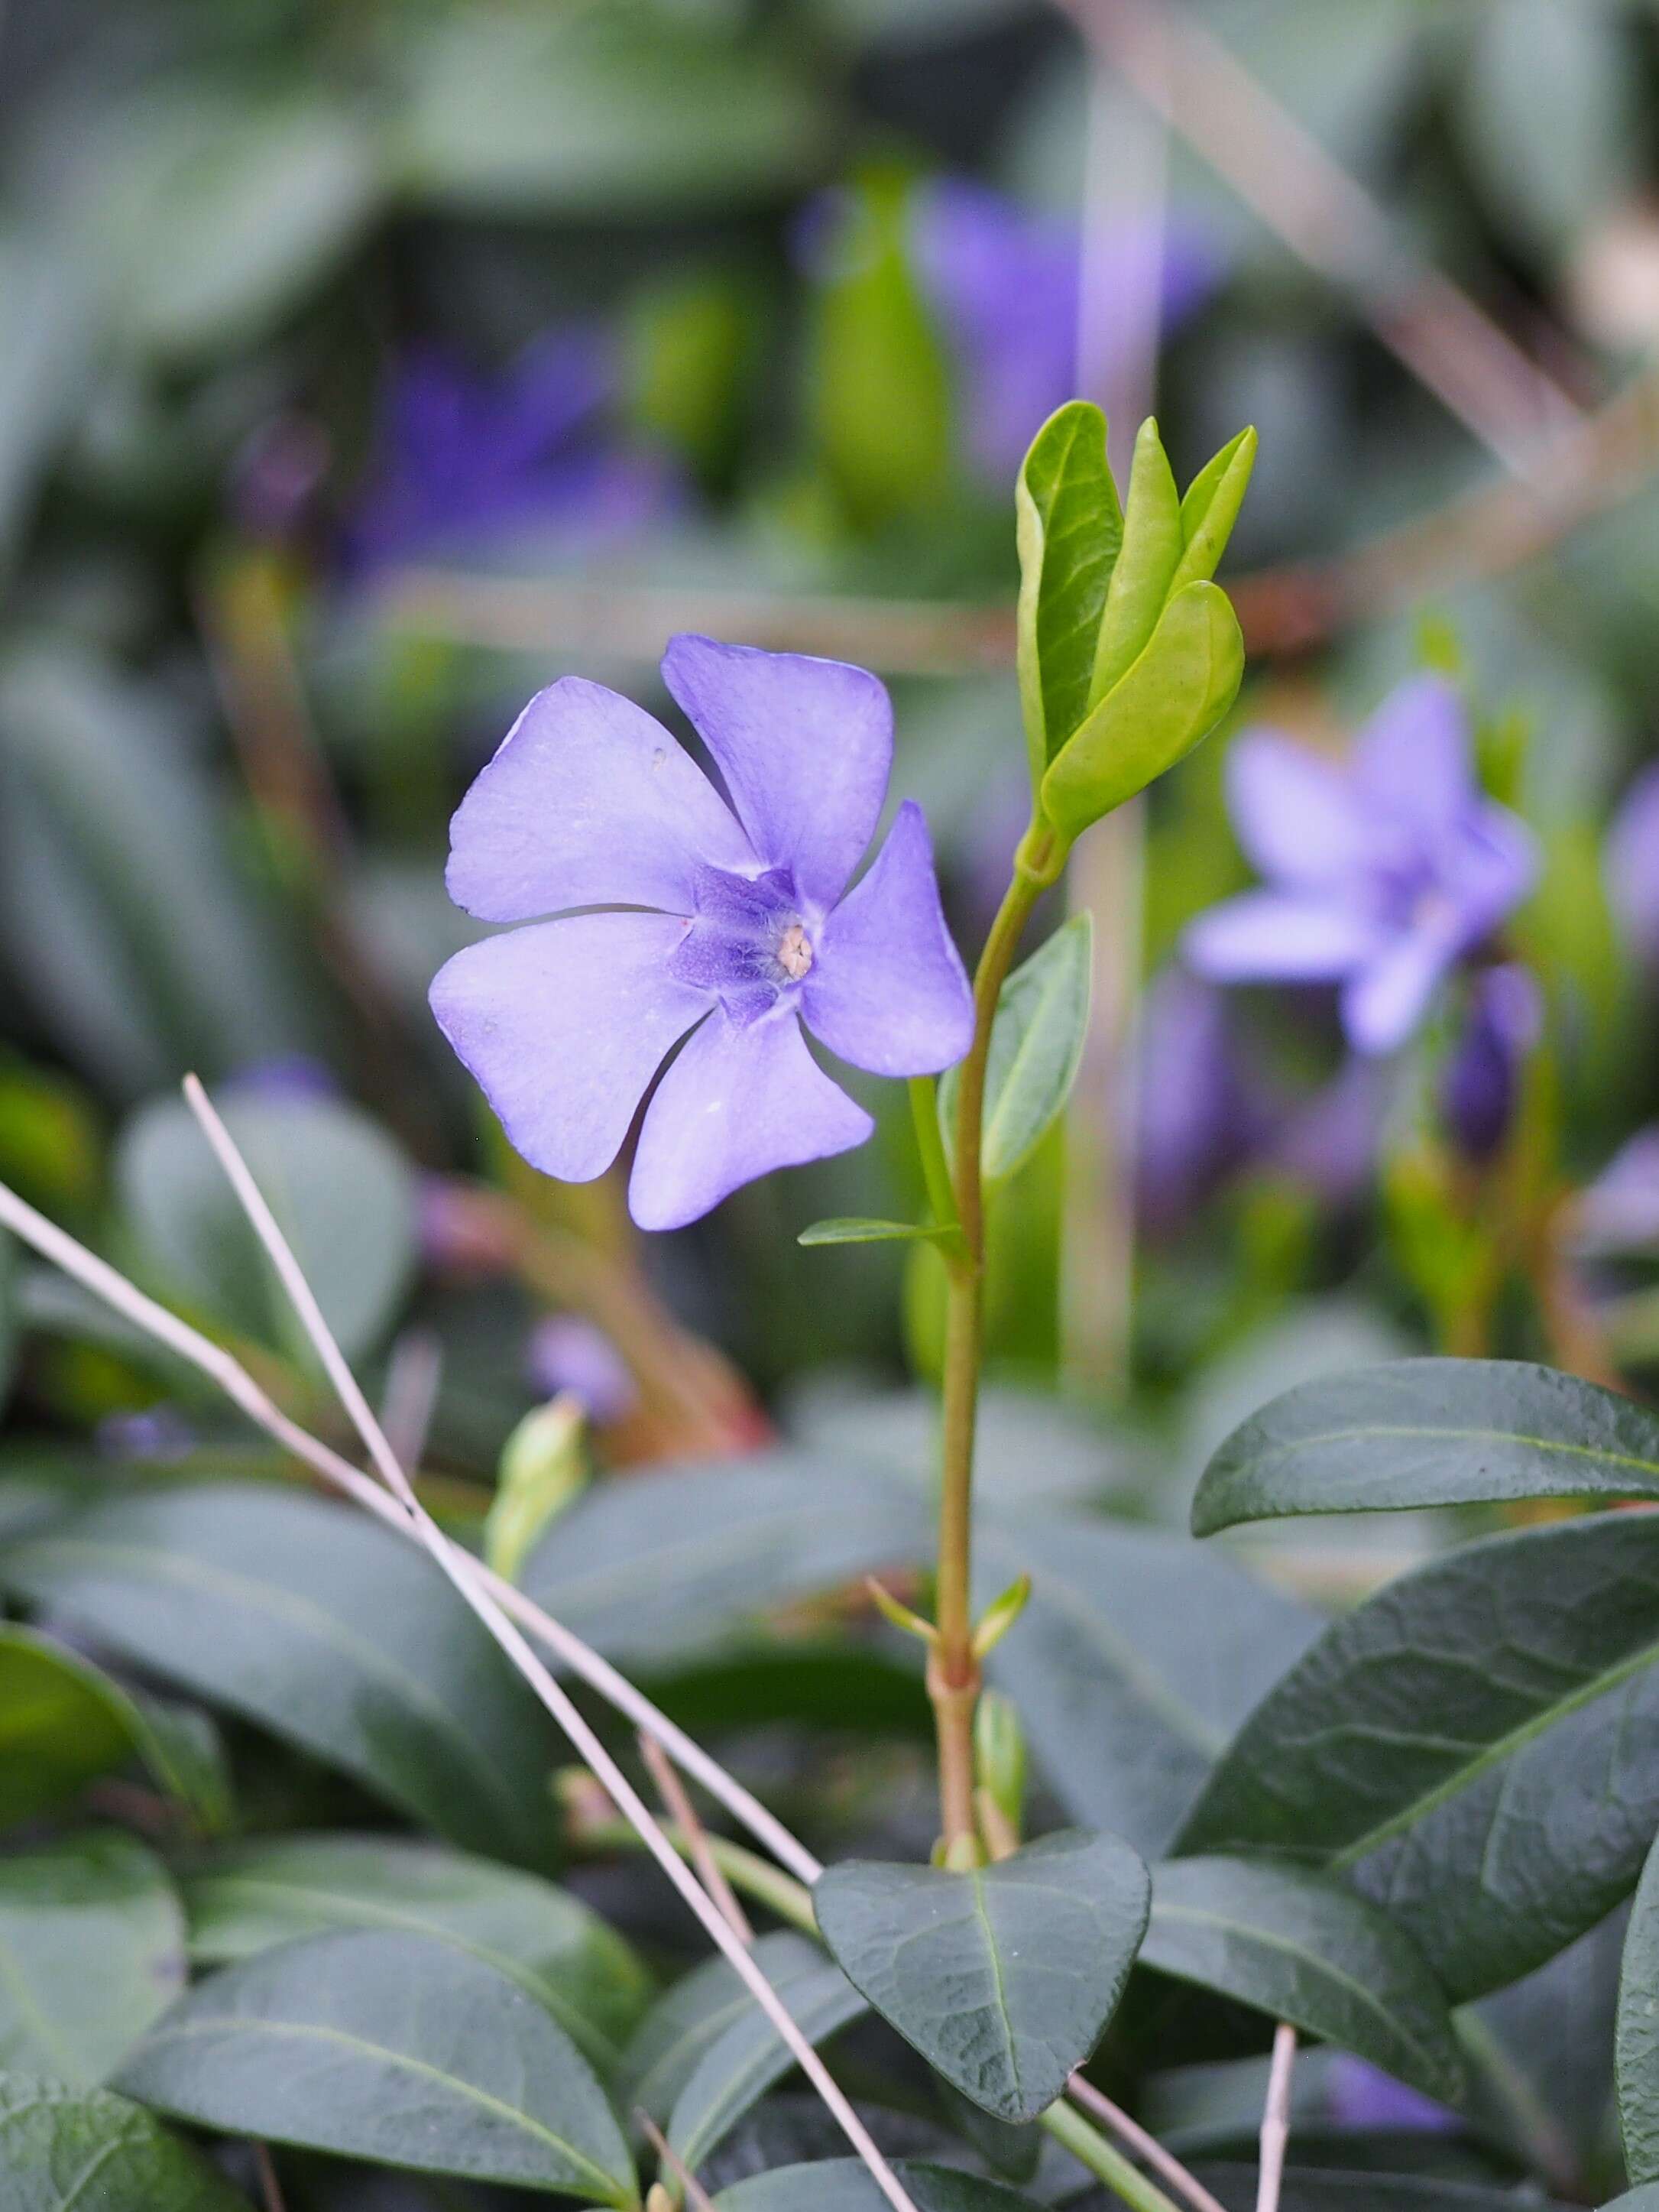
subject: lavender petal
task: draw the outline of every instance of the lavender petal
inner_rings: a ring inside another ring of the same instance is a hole
[[[1248,858],[1262,875],[1291,886],[1333,888],[1354,881],[1374,852],[1374,824],[1344,768],[1271,729],[1259,728],[1243,732],[1231,748],[1226,765],[1228,807],[1236,834]]]
[[[1371,920],[1337,902],[1262,890],[1245,893],[1203,913],[1188,926],[1182,940],[1183,955],[1193,970],[1215,982],[1271,981],[1315,981],[1340,980],[1379,953],[1388,941]]]

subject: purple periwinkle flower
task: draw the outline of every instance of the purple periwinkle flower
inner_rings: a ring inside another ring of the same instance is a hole
[[[698,1218],[737,1187],[776,1168],[833,1155],[863,1142],[874,1124],[811,1057],[801,1024],[842,1060],[887,1077],[939,1072],[961,1058],[971,1039],[971,994],[941,909],[928,833],[919,806],[905,802],[873,863],[850,893],[846,887],[882,813],[892,758],[891,702],[877,678],[848,665],[680,635],[669,642],[662,675],[724,777],[730,806],[660,723],[628,700],[588,680],[564,678],[533,698],[453,817],[447,885],[457,904],[489,923],[536,923],[469,946],[444,966],[431,988],[435,1018],[526,1160],[565,1182],[592,1180],[611,1164],[658,1066],[689,1031],[645,1112],[631,1176],[629,1209],[641,1228],[667,1230]]]
[[[1267,884],[1199,915],[1184,939],[1186,957],[1197,973],[1223,983],[1267,981],[1338,983],[1344,1030],[1358,1052],[1385,1054],[1402,1044],[1419,1024],[1440,981],[1456,963],[1480,945],[1528,893],[1537,869],[1534,841],[1517,816],[1484,798],[1474,779],[1467,713],[1455,689],[1439,677],[1422,676],[1400,685],[1360,732],[1346,763],[1331,762],[1273,730],[1249,730],[1236,741],[1228,761],[1229,806],[1241,844]]]
[[[1152,1235],[1164,1237],[1178,1229],[1232,1171],[1248,1160],[1267,1129],[1266,1103],[1249,1088],[1230,1030],[1224,994],[1177,967],[1160,975],[1147,995],[1138,1048],[1136,1157],[1138,1208]]]
[[[1659,763],[1645,769],[1631,785],[1609,830],[1606,849],[1606,871],[1608,895],[1627,943],[1643,963],[1659,969]]]
[[[1456,2131],[1460,2124],[1456,2113],[1351,2054],[1338,2054],[1331,2062],[1328,2088],[1328,2118],[1343,2126],[1355,2129],[1444,2134]]]
[[[1036,431],[1054,410],[1076,393],[1079,349],[1080,240],[1077,224],[1068,218],[1030,211],[989,188],[959,176],[931,182],[917,194],[912,235],[921,278],[959,364],[968,438],[974,461],[1000,487],[1018,468]],[[1138,278],[1140,258],[1155,253],[1161,316],[1166,328],[1193,313],[1212,290],[1217,274],[1215,257],[1189,229],[1175,229],[1160,240],[1127,222],[1100,243],[1102,267],[1093,273],[1109,333],[1111,297]]]
[[[586,540],[626,533],[654,520],[675,503],[672,474],[658,458],[625,446],[605,424],[605,411],[618,381],[611,346],[599,331],[580,327],[555,327],[533,342],[510,367],[494,378],[474,374],[443,349],[428,346],[412,351],[397,367],[388,389],[377,451],[345,532],[345,555],[351,569],[368,572],[400,562],[471,554],[509,532],[550,526],[577,532]]]
[[[611,1338],[595,1324],[571,1313],[544,1316],[532,1329],[526,1348],[525,1368],[532,1387],[545,1399],[570,1395],[579,1400],[589,1419],[602,1426],[623,1420],[638,1405],[639,1391],[632,1373]]]
[[[1597,1178],[1579,1194],[1576,1212],[1576,1241],[1581,1252],[1594,1255],[1633,1255],[1659,1250],[1659,1122],[1645,1127],[1626,1142]]]
[[[1501,1150],[1511,1125],[1525,1061],[1538,1041],[1542,1024],[1542,1001],[1531,971],[1516,963],[1484,969],[1472,978],[1462,1030],[1441,1073],[1437,1093],[1441,1119],[1462,1153],[1475,1163],[1488,1163]]]

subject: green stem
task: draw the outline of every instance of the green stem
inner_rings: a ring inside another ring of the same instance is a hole
[[[992,1030],[1000,992],[1032,908],[1063,865],[1064,849],[1055,834],[1034,824],[1019,848],[1013,877],[988,938],[974,981],[975,1026],[970,1048],[957,1070],[951,1180],[963,1246],[947,1257],[947,1303],[942,1395],[941,1480],[938,1538],[936,1622],[939,1637],[928,1668],[928,1688],[935,1714],[943,1834],[947,1863],[978,1856],[974,1807],[973,1726],[980,1680],[971,1616],[972,1474],[982,1349],[985,1230],[981,1161],[983,1109]]]
[[[1077,2110],[1060,2099],[1041,2115],[1039,2124],[1135,2212],[1180,2212],[1174,2201],[1093,2127]]]
[[[931,1075],[909,1079],[908,1091],[928,1201],[936,1222],[945,1226],[956,1223],[956,1203],[938,1115],[937,1079]]]
[[[1039,2116],[1039,2123],[1135,2212],[1181,2212],[1177,2207],[1078,2111],[1061,2099]],[[821,1942],[810,1889],[757,1854],[718,1834],[707,1833],[702,1841],[733,1888],[769,1909],[775,1917]],[[643,1849],[637,1832],[623,1821],[585,1827],[579,1840],[587,1849]],[[682,1855],[690,1857],[690,1841],[678,1827],[665,1823],[664,1832]]]

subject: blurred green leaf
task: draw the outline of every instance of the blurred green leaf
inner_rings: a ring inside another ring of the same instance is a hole
[[[112,1830],[88,1832],[40,1849],[0,1858],[0,2067],[23,2073],[43,2073],[75,2087],[89,2087],[105,2079],[184,1985],[184,1922],[179,1902],[160,1860],[132,1838]]]
[[[1624,1948],[1618,2017],[1616,2063],[1620,2130],[1627,2172],[1634,2182],[1659,2184],[1659,1847],[1650,1854],[1636,1894]]]
[[[452,1943],[409,1934],[356,1931],[328,1933],[283,1946],[218,1972],[196,1987],[134,2052],[120,2075],[123,2088],[148,2104],[204,2127],[433,2172],[513,2184],[627,2209],[640,2202],[630,2159],[616,2120],[587,2063],[547,2011],[517,1983]]]
[[[9,1826],[70,1801],[94,1778],[138,1756],[155,1783],[204,1829],[222,1827],[228,1816],[228,1784],[210,1735],[203,1741],[204,1718],[127,1690],[82,1655],[15,1624],[0,1625],[0,1827]]]
[[[73,648],[37,645],[13,653],[0,668],[0,926],[8,963],[36,1016],[68,1056],[125,1096],[161,1085],[193,1066],[207,1076],[305,1046],[309,1030],[270,930],[230,870],[218,805],[171,726],[179,710],[161,693]]]
[[[500,6],[438,18],[406,44],[404,99],[390,121],[395,161],[412,197],[458,208],[508,216],[622,216],[713,212],[776,197],[811,178],[824,157],[834,106],[787,47],[698,29],[632,6],[594,10],[524,10]]]
[[[297,1939],[340,1927],[394,1928],[443,1938],[471,1952],[536,1996],[596,2066],[614,2065],[618,2044],[635,2029],[650,1994],[649,1978],[629,1945],[579,1899],[538,1876],[484,1859],[393,1836],[314,1834],[280,1837],[226,1846],[193,1862],[182,1883],[192,1958],[210,1964],[231,1963]]]
[[[714,2201],[717,2212],[881,2212],[889,2203],[861,2160],[832,2158],[784,2167],[744,2180],[720,2192]],[[901,2160],[893,2168],[919,2212],[1036,2212],[1035,2201],[1000,2185],[942,2167]]]
[[[433,1564],[400,1539],[352,1510],[285,1490],[228,1482],[102,1501],[0,1553],[0,1582],[114,1652],[252,1720],[355,1776],[388,1802],[460,1844],[533,1865],[550,1857],[553,1826],[543,1785],[555,1748],[543,1711]]]
[[[7,1233],[0,1230],[0,1408],[3,1408],[13,1378],[18,1330],[16,1285],[21,1270],[15,1244]]]
[[[1540,1965],[1605,1915],[1634,1886],[1659,1815],[1659,1786],[1647,1748],[1659,1711],[1659,1516],[1614,1513],[1486,1538],[1404,1576],[1330,1626],[1258,1706],[1224,1753],[1181,1838],[1183,1850],[1289,1851],[1345,1873],[1413,1937],[1454,1998],[1479,1996]]]
[[[1034,789],[1088,708],[1107,592],[1123,537],[1123,520],[1107,454],[1105,418],[1096,405],[1076,400],[1061,408],[1038,432],[1022,466],[1016,490],[1017,532],[1022,574],[1018,602],[1018,659],[1021,696]]]
[[[1060,2095],[1070,2074],[1091,2056],[1120,1999],[1146,1925],[1150,1889],[1146,1869],[1134,1850],[1115,1836],[1062,1830],[989,1865],[963,1873],[927,1866],[848,1861],[828,1869],[813,1888],[814,1906],[826,1943],[847,1974],[888,2021],[963,2095],[1006,2123],[1031,2121]]]
[[[526,1566],[521,1586],[562,1622],[613,1657],[655,1658],[718,1642],[737,1625],[784,1603],[832,1589],[872,1571],[924,1560],[929,1546],[926,1504],[920,1492],[837,1462],[780,1451],[724,1466],[653,1471],[599,1484],[556,1522]]]
[[[168,2132],[139,2106],[102,2089],[78,2090],[60,2081],[11,2072],[0,2075],[0,2127],[9,2212],[67,2212],[86,2203],[81,2189],[85,2176],[96,2176],[96,2212],[247,2212],[247,2200],[195,2148]]]
[[[88,213],[122,333],[135,346],[168,356],[197,357],[262,336],[304,295],[332,273],[374,217],[385,189],[374,137],[347,106],[322,92],[271,95],[250,88],[239,97],[216,83],[173,81],[163,90],[132,98],[111,131],[112,144]]]
[[[1194,1534],[1205,1536],[1240,1522],[1293,1515],[1406,1510],[1543,1498],[1626,1496],[1659,1498],[1659,1417],[1622,1395],[1532,1363],[1437,1358],[1397,1362],[1307,1382],[1273,1400],[1222,1443],[1206,1468],[1193,1507]]]
[[[1071,918],[1007,978],[999,996],[987,1067],[981,1142],[981,1175],[987,1185],[1003,1182],[1026,1164],[1064,1109],[1081,1065],[1089,1019],[1093,943],[1092,916],[1085,911]],[[940,1081],[938,1109],[948,1151],[954,1129],[959,1072],[953,1067]]]
[[[390,1327],[413,1279],[416,1258],[416,1204],[413,1171],[380,1127],[353,1106],[325,1097],[231,1097],[222,1101],[222,1117],[289,1239],[348,1360],[372,1349]],[[199,1125],[181,1098],[165,1097],[145,1107],[124,1127],[112,1164],[115,1182],[147,1271],[161,1285],[223,1328],[307,1360],[304,1336],[274,1273]]]
[[[821,1220],[800,1231],[796,1241],[803,1246],[812,1247],[887,1242],[944,1241],[953,1233],[949,1226],[864,1218],[845,1218]]]
[[[0,237],[0,570],[7,567],[27,525],[33,504],[57,451],[84,403],[94,369],[95,322],[88,272],[58,243],[21,231]]]
[[[1047,815],[1067,836],[1076,834],[1164,774],[1212,730],[1236,698],[1244,670],[1243,642],[1237,618],[1224,592],[1211,582],[1197,582],[1185,586],[1170,600],[1141,655],[1104,696],[1043,777],[1041,802]]]
[[[579,1496],[592,1475],[583,1406],[573,1393],[566,1393],[524,1415],[509,1437],[501,1455],[495,1490],[483,1524],[483,1552],[489,1567],[509,1581],[515,1581],[525,1558],[551,1521]]]
[[[1154,1869],[1152,1921],[1139,1955],[1142,1964],[1220,1993],[1359,2056],[1432,2098],[1455,2101],[1463,2092],[1464,2069],[1443,1995],[1419,1951],[1377,1906],[1306,1870],[1224,1856],[1172,1860]]]

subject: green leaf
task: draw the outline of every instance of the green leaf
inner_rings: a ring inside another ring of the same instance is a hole
[[[1144,651],[1163,614],[1185,544],[1180,498],[1155,421],[1148,417],[1137,433],[1123,520],[1121,547],[1113,569],[1098,635],[1087,704],[1091,708],[1102,701]]]
[[[351,1774],[392,1804],[459,1843],[533,1864],[548,1856],[552,1824],[543,1787],[556,1743],[541,1708],[434,1565],[397,1536],[349,1509],[273,1487],[228,1482],[104,1500],[0,1553],[0,1582],[128,1659],[256,1722]]]
[[[1659,1496],[1659,1416],[1624,1396],[1543,1366],[1517,1362],[1425,1358],[1401,1361],[1316,1380],[1276,1397],[1231,1435],[1209,1461],[1194,1502],[1193,1531],[1200,1537],[1241,1522],[1298,1514],[1403,1510],[1565,1497]]]
[[[1310,2171],[1293,2167],[1285,2174],[1278,2212],[1565,2212],[1548,2200],[1508,2187],[1483,2186],[1430,2177],[1369,2171]],[[1212,2191],[1227,2212],[1256,2212],[1260,2170],[1251,2166],[1194,2166],[1194,2177]]]
[[[1042,1774],[1073,1819],[1122,1833],[1147,1854],[1164,1850],[1239,1723],[1311,1641],[1321,1624],[1310,1609],[1257,1582],[1231,1559],[1169,1534],[1089,1518],[1027,1514],[985,1516],[977,1544],[981,1603],[1017,1571],[1030,1569],[1033,1593],[1018,1626],[987,1662],[989,1677],[1014,1699]]]
[[[360,1358],[385,1334],[411,1282],[416,1261],[416,1206],[413,1172],[397,1147],[367,1115],[326,1097],[231,1097],[222,1103],[222,1117],[281,1224],[348,1359]],[[122,1132],[114,1162],[115,1180],[147,1267],[164,1287],[225,1328],[305,1359],[311,1358],[291,1307],[205,1136],[182,1099],[161,1098],[140,1111]]]
[[[1620,2118],[1626,2170],[1633,2182],[1659,2184],[1659,1846],[1649,1855],[1635,1898],[1624,1946],[1617,2020],[1616,2065]]]
[[[20,228],[0,236],[0,295],[7,301],[7,313],[0,327],[0,569],[9,565],[58,449],[76,420],[94,370],[93,278],[84,262],[63,252],[61,242]]]
[[[507,11],[493,18],[486,38],[467,20],[440,17],[426,34],[408,42],[407,95],[390,124],[395,157],[414,197],[469,210],[511,216],[630,216],[660,211],[679,219],[772,198],[814,174],[824,154],[832,112],[809,71],[781,47],[620,10],[585,13]]]
[[[717,2212],[886,2212],[887,2201],[860,2160],[824,2160],[781,2168],[746,2179],[723,2191],[714,2200]],[[1036,2212],[1033,2200],[1004,2186],[942,2167],[901,2160],[893,2168],[920,2212]]]
[[[1330,1627],[1249,1717],[1218,1765],[1181,1839],[1183,1850],[1292,1852],[1346,1872],[1413,1936],[1455,2000],[1501,1986],[1543,1962],[1607,1912],[1633,1886],[1659,1818],[1659,1778],[1650,1751],[1659,1711],[1659,1516],[1610,1515],[1504,1534],[1468,1546],[1395,1582]]]
[[[0,2075],[0,2176],[5,2182],[7,2212],[248,2212],[247,2201],[200,2153],[166,2130],[142,2107],[103,2089],[79,2090],[59,2081],[10,2072]],[[96,2176],[96,2200],[84,2195],[88,2177]]]
[[[676,2097],[666,2131],[669,2142],[689,2170],[696,2171],[757,2100],[793,2069],[796,2062],[769,2020],[745,1991],[742,2008],[704,2049]],[[784,1930],[764,1969],[801,2031],[815,2046],[868,2010],[865,1999],[833,1961],[805,1937]]]
[[[955,1233],[950,1225],[910,1224],[883,1219],[851,1217],[826,1218],[811,1224],[799,1233],[797,1243],[807,1247],[888,1242],[942,1242]]]
[[[285,1837],[224,1847],[194,1863],[182,1882],[192,1958],[214,1965],[236,1961],[295,1939],[343,1927],[392,1929],[441,1937],[467,1949],[536,1996],[595,2064],[608,2069],[641,2015],[650,1994],[650,1981],[631,1948],[581,1900],[541,1878],[485,1859],[396,1837],[327,1833]]]
[[[1043,779],[1041,798],[1044,811],[1062,831],[1072,836],[1143,789],[1178,762],[1215,726],[1236,697],[1243,673],[1243,643],[1236,617],[1224,592],[1211,582],[1188,584],[1170,600],[1144,652],[1095,708]]]
[[[1021,569],[1018,604],[1018,655],[1020,689],[1034,787],[1087,711],[1108,586],[1123,538],[1123,520],[1108,458],[1105,417],[1091,403],[1072,400],[1040,428],[1023,463],[1016,489],[1017,536]]]
[[[76,2087],[97,2084],[112,2071],[181,1988],[185,1973],[184,1917],[166,1871],[152,1852],[124,1833],[88,1831],[40,1850],[0,1858],[0,2069],[44,2074]]]
[[[611,1656],[659,1660],[713,1644],[770,1607],[840,1586],[868,1572],[925,1560],[930,1542],[925,1500],[917,1491],[832,1460],[781,1450],[725,1466],[653,1472],[598,1485],[560,1517],[526,1563],[521,1586],[559,1620]]]
[[[1607,2203],[1603,2212],[1659,2212],[1659,2183],[1649,2182],[1623,2193]]]
[[[781,2168],[741,2181],[714,2199],[717,2212],[886,2212],[887,2201],[861,2161],[848,2159],[820,2160]],[[1036,2212],[1033,2200],[1000,2185],[945,2168],[900,2160],[893,2167],[919,2212]]]
[[[851,1981],[945,2079],[981,2108],[1010,2123],[1033,2119],[1059,2095],[1069,2074],[1089,2057],[1115,2008],[1146,1925],[1150,1883],[1139,1856],[1115,1836],[1061,1830],[993,1865],[964,1873],[912,1865],[853,1862],[827,1869],[814,1889],[814,1905],[825,1941]]]
[[[1085,911],[1070,919],[1006,979],[999,997],[988,1063],[982,1124],[981,1174],[988,1185],[1005,1182],[1027,1161],[1064,1109],[1081,1064],[1088,1026],[1093,951],[1091,915]],[[948,1152],[954,1130],[959,1071],[953,1068],[940,1081],[938,1109]]]
[[[452,1943],[399,1933],[352,1931],[314,1936],[223,1969],[198,1985],[146,2039],[121,2072],[121,2088],[145,2103],[198,2125],[416,2169],[507,2183],[623,2208],[638,2205],[637,2186],[621,2130],[588,2063],[557,2023],[520,1984]]]
[[[222,808],[180,734],[179,699],[129,678],[89,653],[44,643],[9,655],[0,675],[0,921],[12,967],[38,1019],[73,1062],[93,1070],[122,1097],[154,1088],[194,1067],[207,1076],[309,1045],[312,1035],[299,993],[275,950],[279,939],[231,869]]]
[[[188,1717],[157,1700],[132,1694],[84,1656],[14,1623],[0,1626],[0,1827],[9,1826],[74,1798],[92,1778],[125,1763],[137,1753],[160,1788],[185,1807],[199,1826],[222,1826],[228,1813],[228,1784],[211,1748],[205,1750]]]
[[[1211,580],[1227,546],[1253,472],[1258,444],[1256,430],[1248,427],[1220,450],[1193,481],[1181,505],[1183,549],[1169,590],[1171,599],[1191,582]]]
[[[736,1971],[722,1955],[709,1958],[678,1981],[643,2018],[623,2054],[615,2078],[616,2102],[625,2113],[641,2110],[664,2125],[707,2054],[754,2008],[753,1999]],[[803,1959],[821,1966],[824,1962],[819,1948],[793,1930],[777,1930],[759,1937],[751,1949],[756,1965],[775,1984],[801,1973]]]
[[[1420,1953],[1379,1909],[1320,1875],[1297,1869],[1216,1856],[1170,1861],[1154,1869],[1152,1917],[1139,1963],[1229,1996],[1367,2060],[1432,2097],[1455,2102],[1464,2091],[1464,2070],[1445,1999]]]
[[[19,1325],[17,1311],[20,1268],[15,1242],[4,1231],[0,1230],[0,1409],[3,1408],[15,1370]]]

